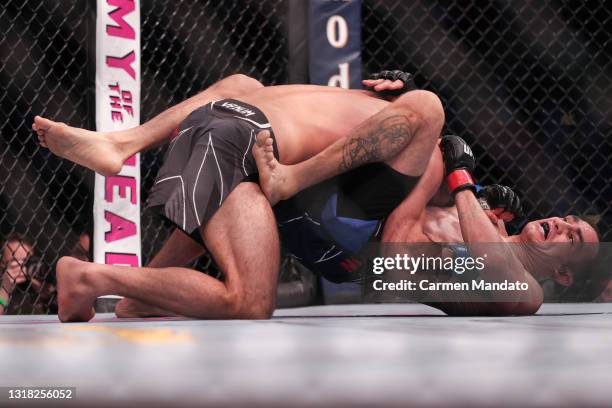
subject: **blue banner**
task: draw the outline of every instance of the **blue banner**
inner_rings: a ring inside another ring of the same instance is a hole
[[[361,88],[362,71],[361,54],[361,0],[310,0],[309,15],[309,75],[311,84],[327,85],[348,88]]]

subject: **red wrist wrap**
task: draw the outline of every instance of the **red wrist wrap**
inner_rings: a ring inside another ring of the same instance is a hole
[[[446,179],[448,188],[452,195],[455,193],[457,189],[463,186],[471,188],[474,188],[474,181],[470,173],[466,170],[460,169],[452,172],[448,175]]]

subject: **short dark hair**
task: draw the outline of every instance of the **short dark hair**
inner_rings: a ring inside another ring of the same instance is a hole
[[[601,231],[598,226],[597,224],[598,222],[599,216],[595,215],[580,215],[582,216],[577,216],[577,218],[591,226],[596,233],[598,241],[601,241]]]
[[[556,283],[554,293],[547,301],[566,302],[590,302],[594,300],[604,291],[612,277],[612,251],[604,250],[600,250],[594,259],[584,262],[573,268],[574,272],[574,283],[570,286],[566,288]]]
[[[592,259],[571,265],[571,268],[574,274],[574,281],[572,285],[568,287],[555,283],[549,292],[545,301],[560,302],[590,302],[596,299],[603,291],[606,287],[612,275],[612,271],[609,266],[612,261],[610,254],[606,253],[611,251],[601,251],[601,246],[599,253]],[[601,241],[601,232],[597,225],[599,216],[595,215],[582,215],[576,217],[593,228],[596,233],[598,241]]]

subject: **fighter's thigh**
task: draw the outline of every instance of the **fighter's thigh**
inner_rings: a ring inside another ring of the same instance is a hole
[[[257,184],[243,181],[230,194],[219,209],[203,229],[202,233],[205,244],[224,274],[224,281],[230,294],[236,297],[237,303],[258,317],[265,317],[273,312],[279,267],[280,247],[275,219],[271,207]]]

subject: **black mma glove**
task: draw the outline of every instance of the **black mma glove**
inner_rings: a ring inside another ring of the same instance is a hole
[[[512,214],[514,218],[521,217],[523,216],[523,211],[521,202],[517,194],[510,188],[503,185],[494,184],[483,187],[476,195],[484,210],[490,209],[491,210],[501,208]]]
[[[472,175],[475,165],[474,157],[470,147],[463,139],[455,135],[446,135],[442,137],[440,145],[442,152],[445,168],[446,180],[449,191],[453,197],[457,193],[464,190],[469,189],[476,193],[475,184]]]
[[[374,80],[382,79],[387,80],[395,81],[399,79],[403,82],[403,87],[399,89],[393,90],[386,90],[379,92],[381,94],[385,96],[395,97],[412,90],[416,89],[414,82],[414,78],[412,74],[398,70],[384,70],[377,73],[371,74],[369,79]]]

